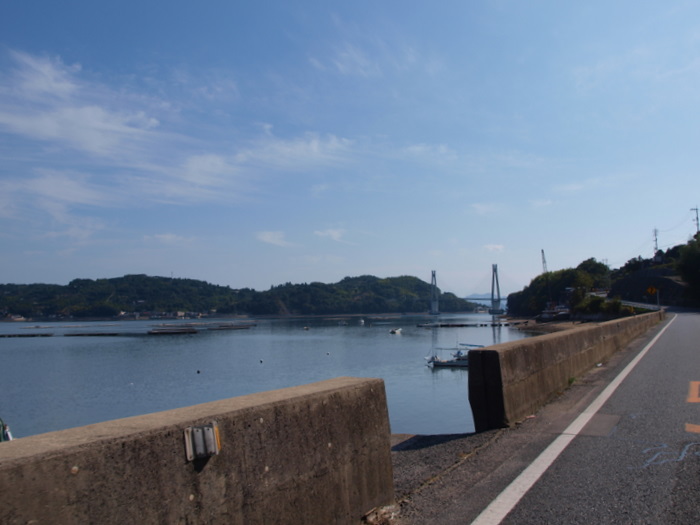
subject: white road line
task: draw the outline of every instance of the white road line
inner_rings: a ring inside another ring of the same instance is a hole
[[[668,328],[676,318],[675,314],[670,321],[644,348],[577,418],[507,487],[498,496],[472,523],[472,525],[498,525],[552,464],[609,398],[638,363]]]

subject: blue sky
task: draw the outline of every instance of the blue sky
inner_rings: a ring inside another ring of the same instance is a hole
[[[75,278],[106,278],[135,273],[200,279],[217,284],[263,290],[280,283],[336,282],[348,275],[416,276],[429,282],[434,269],[441,289],[463,295],[490,290],[491,264],[497,264],[504,293],[519,290],[541,271],[541,250],[545,251],[550,271],[575,266],[590,256],[618,268],[632,257],[653,255],[655,228],[660,249],[686,242],[696,229],[693,209],[699,204],[700,4],[693,2],[440,1],[436,2],[361,1],[169,2],[0,1],[0,283],[66,283]]]

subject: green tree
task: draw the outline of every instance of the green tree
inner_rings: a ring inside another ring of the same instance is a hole
[[[697,236],[680,249],[680,256],[676,267],[681,277],[687,284],[688,288],[687,292],[688,300],[694,304],[700,303],[700,240]]]

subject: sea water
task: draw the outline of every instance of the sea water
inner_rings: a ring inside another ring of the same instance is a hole
[[[466,315],[340,317],[256,320],[252,328],[240,330],[209,330],[215,321],[209,319],[196,326],[198,333],[187,335],[146,335],[162,321],[129,321],[110,323],[0,323],[0,334],[52,335],[48,337],[0,338],[0,418],[10,425],[15,438],[46,432],[324,380],[342,376],[381,378],[385,382],[391,429],[393,433],[424,434],[444,434],[473,432],[473,422],[468,399],[468,369],[430,369],[425,358],[435,350],[447,353],[462,343],[487,345],[528,337],[523,333],[509,326],[492,326],[492,318],[484,313]],[[417,325],[434,322],[470,325],[462,327],[428,328]],[[118,334],[71,336],[75,334]],[[400,327],[400,333],[390,333]]]

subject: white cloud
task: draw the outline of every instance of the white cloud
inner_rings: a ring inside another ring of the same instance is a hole
[[[381,69],[378,63],[372,59],[361,49],[349,43],[345,43],[335,51],[335,56],[332,60],[333,64],[340,74],[350,76],[360,76],[365,77],[381,75]]]
[[[48,201],[40,204],[44,212],[48,213],[52,217],[51,227],[42,233],[40,237],[51,238],[68,237],[80,242],[84,242],[91,238],[105,227],[103,221],[94,217],[71,214],[68,209],[64,204],[53,201]]]
[[[332,135],[321,136],[315,133],[309,132],[298,138],[286,139],[280,139],[269,134],[249,147],[238,152],[234,158],[236,163],[241,165],[283,169],[287,171],[296,171],[345,163],[349,158],[352,141]]]
[[[330,185],[326,184],[316,184],[311,187],[311,195],[315,197],[320,197],[326,193],[330,190]]]
[[[22,156],[12,155],[13,166],[6,163],[0,174],[7,173],[5,189],[63,202],[66,206],[80,204],[97,206],[120,199],[122,205],[154,203],[183,204],[230,201],[254,190],[255,177],[264,178],[276,173],[306,173],[315,169],[346,164],[352,156],[352,142],[332,134],[324,135],[310,132],[286,138],[274,137],[271,124],[264,124],[262,136],[231,148],[230,143],[202,143],[194,131],[181,134],[173,130],[173,124],[181,124],[177,111],[171,108],[183,106],[177,101],[155,99],[145,94],[122,87],[113,87],[91,81],[80,66],[67,66],[59,59],[47,59],[20,52],[9,52],[16,68],[0,76],[0,132],[23,144]],[[40,165],[63,165],[68,158],[80,164],[84,174],[67,171],[44,172],[39,178],[28,177],[26,173],[38,172]],[[220,81],[214,90],[222,95],[235,91],[234,82],[222,72],[212,76]],[[197,83],[191,76],[181,74],[178,81],[194,90]],[[14,211],[4,207],[3,216],[15,215]],[[212,98],[216,93],[203,93],[200,98]],[[5,192],[2,199],[13,202],[13,198]],[[136,201],[128,195],[140,195]],[[14,177],[16,183],[8,185]]]
[[[320,237],[326,237],[331,239],[337,242],[344,242],[343,237],[346,232],[344,229],[327,229],[322,231],[315,231],[314,234]]]
[[[309,57],[308,60],[311,65],[315,68],[319,70],[323,71],[326,69],[325,67],[320,60],[314,57]]]
[[[143,108],[122,107],[116,110],[110,107],[119,96],[109,92],[102,86],[93,86],[78,77],[82,69],[78,66],[66,66],[59,59],[51,60],[34,57],[25,53],[13,52],[11,56],[15,61],[17,67],[11,74],[0,77],[0,91],[6,95],[0,99],[0,130],[38,141],[47,142],[97,156],[116,155],[124,156],[126,148],[146,139],[149,131],[159,126],[159,120],[145,112]]]
[[[78,72],[82,69],[78,64],[70,66],[64,65],[61,60],[35,56],[19,51],[11,51],[10,56],[19,67],[15,71],[16,80],[15,89],[25,96],[52,97],[65,98],[78,90],[78,85],[71,76]]]
[[[188,237],[184,237],[180,235],[172,233],[165,233],[161,234],[148,235],[144,236],[144,240],[148,242],[156,242],[167,245],[177,245],[188,244],[192,242],[194,238]]]
[[[90,184],[88,176],[77,172],[63,172],[43,169],[39,170],[40,176],[26,180],[22,185],[22,190],[30,195],[50,201],[60,202],[66,204],[73,204],[97,206],[102,206],[112,200],[107,190]]]
[[[480,215],[486,215],[495,213],[499,211],[500,207],[499,205],[491,203],[472,203],[470,206],[474,212]]]
[[[235,174],[236,169],[225,157],[215,154],[206,154],[202,155],[195,155],[186,159],[183,171],[183,178],[187,181],[198,185],[211,186],[219,186],[227,178]]]
[[[429,144],[421,143],[412,145],[403,149],[402,153],[420,159],[426,160],[431,162],[448,160],[453,161],[457,159],[457,153],[445,144]]]
[[[552,205],[552,201],[547,199],[541,199],[539,200],[534,200],[530,201],[531,206],[534,208],[538,208],[547,207],[551,205]]]
[[[228,101],[232,99],[238,99],[240,95],[236,81],[228,72],[221,70],[212,70],[194,73],[184,68],[180,68],[173,71],[170,76],[181,89],[191,97],[205,99],[209,101]]]
[[[280,231],[261,231],[256,234],[257,239],[262,242],[282,247],[288,247],[293,245],[293,244],[285,240],[285,236],[284,232]]]
[[[488,244],[484,246],[484,249],[489,252],[493,252],[498,253],[503,252],[505,248],[503,245],[497,244]]]

